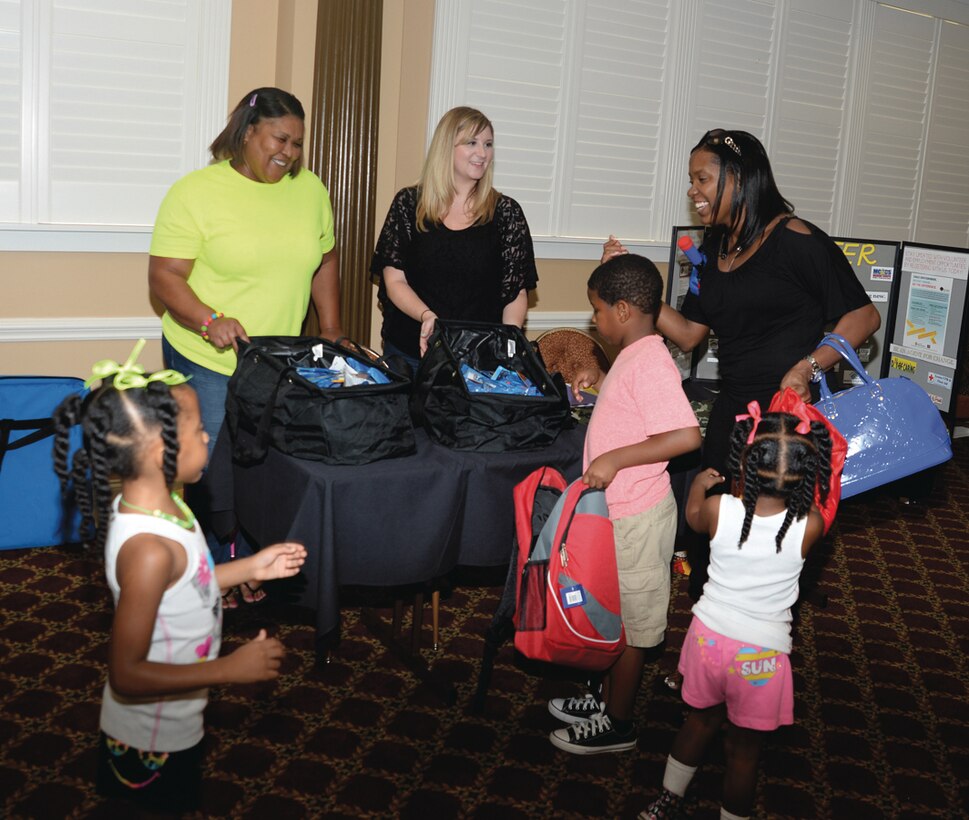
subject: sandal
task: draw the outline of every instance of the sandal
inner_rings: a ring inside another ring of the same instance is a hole
[[[239,588],[243,602],[247,604],[254,604],[263,601],[266,597],[266,593],[261,585],[253,586],[247,582],[243,582]]]
[[[230,587],[222,596],[222,606],[224,610],[235,609],[239,606],[239,587]]]
[[[677,669],[663,678],[663,684],[671,690],[676,691],[680,689],[683,678]]]

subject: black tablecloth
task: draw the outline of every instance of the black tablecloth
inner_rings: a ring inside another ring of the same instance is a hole
[[[318,637],[334,631],[339,623],[338,587],[342,585],[397,586],[428,581],[458,566],[506,566],[511,556],[514,531],[513,487],[539,466],[556,466],[570,481],[580,476],[585,426],[563,431],[553,445],[542,450],[495,454],[451,450],[431,442],[422,429],[416,432],[417,454],[358,466],[333,466],[287,456],[272,448],[263,463],[246,467],[232,463],[229,431],[223,426],[207,475],[214,511],[235,510],[240,526],[262,546],[289,539],[304,543],[309,554],[302,573],[306,580],[299,602],[316,610]]]

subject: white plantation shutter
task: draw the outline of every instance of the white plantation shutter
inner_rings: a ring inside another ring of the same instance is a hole
[[[666,74],[669,21],[665,2],[587,2],[579,27],[575,51],[573,114],[569,121],[564,167],[571,169],[560,188],[558,226],[565,235],[601,238],[613,231],[627,236],[643,235],[656,209],[660,149],[663,143],[662,119]]]
[[[0,222],[15,220],[20,210],[20,178],[22,133],[21,126],[21,87],[23,79],[21,72],[21,21],[19,3],[15,0],[0,0]]]
[[[668,199],[659,212],[652,240],[668,242],[672,226],[686,224],[695,216],[687,196],[689,151],[709,129],[718,128],[746,130],[765,141],[771,95],[771,76],[764,68],[772,65],[776,42],[776,5],[774,1],[742,0],[689,0],[695,7],[695,18],[689,26],[691,36],[687,47],[678,64],[670,68],[671,75],[686,74],[689,87],[678,101],[675,116],[686,124],[684,128],[675,123],[659,157],[660,162],[674,162],[671,175],[674,182]]]
[[[436,5],[435,68],[433,75],[428,138],[443,112],[461,103],[480,108],[496,125],[496,187],[520,201],[534,235],[599,237],[611,231],[628,236],[643,236],[655,207],[652,199],[657,183],[669,9],[665,0],[532,0],[457,2]]]
[[[483,109],[496,123],[496,185],[521,201],[541,254],[597,256],[587,243],[611,233],[663,260],[671,228],[694,217],[686,197],[689,148],[711,127],[749,130],[765,142],[782,193],[795,204],[798,213],[831,233],[965,245],[969,231],[969,164],[962,158],[969,121],[969,4],[952,0],[899,0],[890,6],[869,0],[552,0],[451,0],[437,4],[429,131],[450,106],[467,103]]]
[[[852,5],[838,0],[797,0],[791,4],[784,32],[782,58],[779,63],[777,101],[771,113],[771,162],[779,188],[795,206],[797,213],[829,233],[833,232],[835,206],[841,181],[839,162],[845,130],[852,26]]]
[[[25,132],[15,149],[19,193],[15,211],[5,199],[0,221],[48,226],[152,226],[162,195],[176,178],[208,161],[206,146],[225,123],[230,0],[19,0],[0,0],[0,185],[8,184],[8,130]],[[15,63],[6,59],[10,28],[18,22],[25,28],[21,39],[22,59]],[[29,72],[22,78],[18,103],[8,107],[6,90],[21,62]]]
[[[966,160],[966,148],[969,137],[969,26],[942,23],[939,41],[939,55],[935,77],[915,235],[918,241],[935,244],[961,246],[969,246],[969,227],[965,218],[969,210],[969,164]]]
[[[924,134],[933,66],[933,43],[936,23],[932,18],[909,13],[888,6],[876,5],[872,37],[870,74],[867,93],[860,107],[863,113],[862,134],[862,160],[858,168],[857,199],[854,213],[850,217],[850,233],[859,236],[880,236],[903,239],[912,238],[921,157],[924,149]]]
[[[462,102],[482,110],[496,126],[496,187],[515,197],[528,215],[532,231],[546,233],[552,224],[553,188],[564,133],[562,103],[563,71],[568,62],[566,51],[567,18],[561,3],[544,0],[501,2],[486,0],[473,3],[469,25],[468,72]],[[452,106],[448,105],[432,118],[431,132],[441,114]]]
[[[772,54],[775,44],[775,3],[752,0],[709,0],[701,2],[695,41],[695,78],[696,90],[691,114],[693,139],[691,146],[708,130],[714,127],[738,128],[759,135],[764,134],[767,121],[771,75],[766,69],[773,63]]]

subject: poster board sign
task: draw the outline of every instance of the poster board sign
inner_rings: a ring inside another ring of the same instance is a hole
[[[941,412],[950,413],[954,410],[959,387],[958,380],[961,354],[966,336],[967,315],[966,306],[969,281],[969,249],[948,247],[905,242],[901,246],[898,289],[891,319],[888,376],[906,376],[924,389]]]
[[[887,367],[886,342],[893,294],[896,290],[896,270],[901,245],[897,242],[832,237],[833,242],[841,249],[878,312],[881,319],[881,327],[857,348],[858,355],[870,375],[874,378],[884,377]],[[843,361],[833,367],[827,377],[829,386],[835,391],[861,383],[861,379],[847,363]]]
[[[689,226],[675,226],[672,231],[670,255],[666,287],[666,303],[679,311],[689,288],[689,281],[692,265],[678,245],[679,238],[689,236],[698,250],[702,243],[705,227],[691,225]],[[667,345],[680,373],[681,379],[690,378],[693,373],[696,352],[684,352],[667,339]]]

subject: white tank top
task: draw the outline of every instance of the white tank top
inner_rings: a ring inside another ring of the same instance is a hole
[[[116,560],[121,547],[132,537],[141,533],[153,533],[182,544],[187,557],[185,572],[163,595],[156,617],[148,655],[149,661],[172,664],[196,663],[216,659],[220,650],[222,616],[220,591],[214,574],[214,565],[198,523],[191,532],[169,521],[142,514],[118,514],[118,501],[116,497],[105,546],[105,567],[107,581],[117,605],[120,590],[116,574]],[[173,752],[185,750],[197,744],[203,737],[203,711],[207,701],[207,688],[156,699],[126,698],[116,694],[107,681],[104,688],[100,720],[100,727],[107,735],[142,751]]]
[[[791,607],[797,599],[799,577],[804,563],[801,552],[808,517],[793,521],[782,543],[781,552],[777,552],[775,540],[787,511],[764,517],[754,514],[749,535],[741,548],[737,547],[744,517],[744,509],[741,499],[726,494],[721,496],[717,530],[711,542],[709,576],[700,599],[691,610],[709,628],[729,638],[786,653],[791,651]]]

